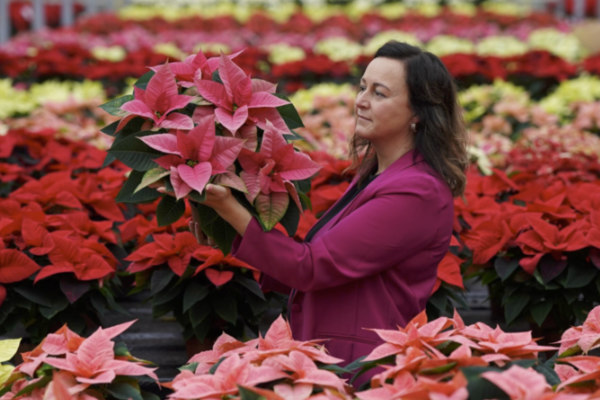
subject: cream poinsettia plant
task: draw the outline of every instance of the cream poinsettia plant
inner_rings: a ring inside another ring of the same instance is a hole
[[[233,61],[239,53],[208,58],[201,52],[179,61],[155,66],[135,84],[133,94],[111,100],[102,108],[121,118],[102,131],[115,137],[114,142],[108,152],[107,163],[118,159],[133,169],[117,200],[134,203],[152,201],[162,197],[157,209],[157,217],[160,225],[168,225],[184,215],[186,200],[200,211],[202,228],[226,254],[229,250],[234,231],[209,208],[200,205],[207,183],[229,186],[268,231],[281,222],[290,234],[294,234],[301,212],[308,206],[304,192],[310,187],[309,180],[320,168],[308,155],[297,150],[289,140],[301,138],[292,130],[303,125],[297,112],[287,99],[276,93],[276,85],[260,79],[253,79]]]
[[[12,365],[3,363],[10,361],[15,354],[17,353],[20,342],[20,339],[5,339],[0,341],[0,364],[0,382],[0,386],[4,384],[7,380],[14,368]]]

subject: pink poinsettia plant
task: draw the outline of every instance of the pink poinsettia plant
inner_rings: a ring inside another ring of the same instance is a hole
[[[201,205],[206,185],[211,183],[229,186],[268,231],[281,222],[289,234],[294,234],[302,211],[309,206],[304,193],[310,187],[309,180],[321,168],[307,154],[297,150],[289,140],[301,138],[292,130],[303,125],[292,104],[276,92],[276,84],[253,78],[234,62],[239,53],[208,58],[201,52],[182,61],[155,66],[135,84],[133,94],[114,99],[102,106],[108,112],[121,118],[102,130],[116,138],[108,152],[107,162],[117,158],[133,169],[118,197],[119,201],[137,203],[152,201],[161,198],[156,211],[159,224],[168,225],[184,215],[186,201],[199,212],[201,227],[226,254],[230,249],[233,230],[209,209]]]
[[[141,379],[148,379],[159,385],[155,369],[146,362],[133,357],[125,348],[115,345],[113,339],[131,326],[136,321],[131,321],[107,328],[99,328],[87,338],[82,337],[72,331],[65,325],[54,333],[48,334],[37,347],[28,352],[21,353],[22,363],[16,366],[7,380],[0,388],[0,400],[10,400],[20,398],[45,400],[64,399],[94,400],[118,398],[131,398],[136,393],[135,397],[152,399],[157,398],[154,394],[142,390],[140,386]]]

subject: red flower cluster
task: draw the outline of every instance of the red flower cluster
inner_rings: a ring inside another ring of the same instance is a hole
[[[517,148],[509,154],[511,160],[509,174],[496,169],[493,175],[483,176],[474,170],[470,171],[464,199],[457,199],[455,203],[457,220],[456,227],[464,243],[472,252],[473,264],[484,265],[497,256],[504,254],[511,248],[518,248],[523,255],[518,263],[528,274],[534,274],[543,255],[548,255],[554,260],[555,274],[559,274],[568,265],[564,261],[567,253],[586,248],[600,249],[600,228],[597,210],[600,205],[600,163],[596,157],[581,154],[565,157],[556,149],[538,150]]]
[[[8,173],[3,176],[4,189],[9,191],[8,196],[0,200],[0,272],[0,285],[21,281],[35,274],[36,282],[57,274],[72,274],[80,281],[102,280],[114,275],[117,265],[117,258],[107,247],[118,242],[113,229],[113,221],[124,221],[123,213],[114,200],[123,182],[123,171],[116,169],[98,170],[102,164],[105,153],[83,143],[54,138],[56,132],[50,130],[37,132],[22,130],[9,130],[3,141],[3,146],[0,152],[0,168]],[[64,294],[73,302],[81,295],[67,290]]]

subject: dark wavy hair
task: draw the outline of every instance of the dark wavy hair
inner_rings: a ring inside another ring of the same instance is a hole
[[[458,102],[456,87],[452,76],[438,57],[415,46],[391,40],[378,49],[374,56],[395,59],[403,62],[406,72],[406,82],[409,92],[409,98],[413,112],[418,118],[415,135],[415,146],[432,168],[445,180],[454,196],[460,196],[464,191],[466,180],[465,171],[469,162],[467,151],[467,135],[462,113],[462,109]],[[350,155],[353,159],[353,165],[362,179],[374,170],[377,161],[374,150],[368,140],[359,137],[355,134],[351,141]]]

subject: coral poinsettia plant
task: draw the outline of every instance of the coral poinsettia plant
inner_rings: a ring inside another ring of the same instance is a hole
[[[225,253],[229,253],[234,231],[210,209],[201,205],[206,185],[212,183],[229,186],[268,231],[280,222],[290,234],[294,234],[301,212],[308,206],[304,192],[309,189],[308,180],[319,171],[319,166],[306,154],[296,150],[290,140],[300,138],[291,130],[303,125],[292,104],[276,92],[276,86],[269,82],[252,78],[233,61],[238,54],[207,58],[200,52],[182,61],[155,66],[135,84],[133,94],[114,99],[102,106],[107,111],[121,118],[102,130],[116,139],[108,152],[107,161],[118,159],[133,169],[117,200],[124,202],[138,203],[161,199],[156,210],[159,225],[171,224],[182,216],[186,208],[186,200],[199,211],[201,228]]]
[[[20,398],[41,399],[71,399],[92,400],[122,398],[159,399],[156,395],[142,390],[140,384],[145,379],[158,385],[158,378],[154,371],[156,368],[149,367],[147,362],[134,358],[123,346],[116,346],[112,339],[121,334],[136,321],[133,321],[107,328],[99,328],[87,338],[82,337],[72,331],[65,325],[57,331],[46,336],[34,350],[20,354],[23,362],[16,366],[9,377],[0,387],[0,399],[7,400]]]
[[[429,322],[424,311],[409,322],[406,327],[395,330],[374,330],[384,342],[361,360],[362,368],[358,375],[375,366],[383,367],[382,371],[373,376],[368,387],[364,387],[355,394],[361,400],[388,398],[422,399],[427,398],[452,399],[483,398],[506,398],[506,396],[489,382],[482,379],[488,374],[512,370],[516,366],[530,369],[535,376],[544,381],[543,390],[551,390],[543,375],[534,370],[544,368],[537,355],[542,352],[555,350],[555,347],[538,345],[530,332],[506,332],[498,327],[493,328],[481,322],[467,326],[457,312],[452,318],[441,317]]]
[[[337,363],[343,361],[329,355],[323,346],[315,342],[304,342],[294,340],[288,323],[280,316],[273,323],[264,336],[244,342],[225,334],[218,338],[212,349],[194,355],[169,385],[175,391],[168,398],[172,400],[211,398],[234,398],[299,399],[320,398],[351,399],[352,389],[347,383],[332,371]]]

